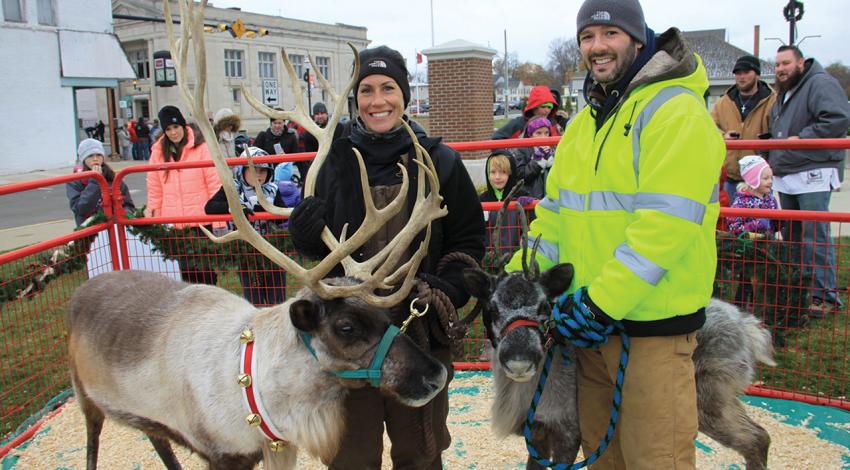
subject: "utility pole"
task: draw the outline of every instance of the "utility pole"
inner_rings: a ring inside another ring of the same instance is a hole
[[[789,3],[783,8],[783,14],[785,18],[789,23],[789,45],[795,45],[796,35],[796,23],[802,20],[804,12],[804,7],[802,2],[797,0],[789,0]]]
[[[433,0],[430,0],[430,5],[431,27],[431,45],[432,49],[435,45],[434,26],[434,15]]]
[[[504,33],[504,57],[503,61],[504,85],[504,115],[507,119],[510,106],[508,97],[509,95],[509,88],[508,65],[507,35],[505,28]]]

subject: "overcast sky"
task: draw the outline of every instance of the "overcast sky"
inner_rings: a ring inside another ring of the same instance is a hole
[[[511,0],[344,0],[211,0],[215,7],[238,6],[247,11],[332,24],[339,22],[368,28],[367,37],[373,46],[384,44],[398,50],[407,58],[410,71],[414,72],[415,52],[432,46],[431,9],[433,4],[433,40],[436,45],[457,39],[461,39],[493,48],[501,54],[504,49],[504,31],[507,30],[507,48],[509,53],[517,53],[519,60],[545,65],[550,42],[556,38],[575,37],[575,17],[581,1],[569,0],[550,2]],[[783,17],[782,10],[789,0],[642,0],[646,22],[658,33],[674,25],[683,30],[726,29],[729,42],[752,53],[754,40],[754,25],[761,25],[760,57],[771,61],[780,42],[766,38],[775,37],[787,42],[789,38],[789,25]],[[846,26],[850,13],[850,0],[805,0],[805,15],[798,25],[798,37],[821,35],[805,39],[800,46],[806,56],[818,59],[824,66],[839,61],[850,66],[850,29]]]

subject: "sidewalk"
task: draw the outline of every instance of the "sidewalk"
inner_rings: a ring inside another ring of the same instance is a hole
[[[39,170],[22,173],[0,174],[0,185],[12,184],[57,176],[69,175],[73,172],[74,164],[68,166],[46,170]],[[126,161],[121,160],[115,161],[111,161],[107,160],[106,162],[116,173],[124,168],[137,165],[146,164],[146,161],[136,161],[132,160]]]
[[[0,251],[7,251],[72,233],[76,225],[68,210],[68,218],[52,220],[13,228],[0,229]],[[23,173],[0,175],[0,185],[4,185],[24,182],[71,174],[73,170],[73,165],[70,166],[47,170],[42,170]],[[126,167],[145,164],[145,161],[108,161],[107,163],[117,172]]]

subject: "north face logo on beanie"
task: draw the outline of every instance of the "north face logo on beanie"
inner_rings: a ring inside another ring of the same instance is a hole
[[[597,11],[591,16],[591,20],[594,21],[609,21],[611,20],[611,16],[609,12],[607,11]]]
[[[381,60],[375,60],[367,64],[368,67],[373,68],[373,67],[380,68],[386,68],[388,67],[385,61]]]

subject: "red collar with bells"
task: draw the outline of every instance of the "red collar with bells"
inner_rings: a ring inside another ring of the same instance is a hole
[[[257,369],[257,359],[254,353],[254,335],[252,330],[246,329],[240,334],[241,350],[240,373],[237,378],[237,382],[242,389],[243,402],[250,413],[246,417],[246,421],[251,427],[256,427],[263,436],[270,440],[269,447],[271,451],[280,451],[289,444],[281,437],[282,433],[275,427],[263,405],[259,391],[256,373]]]

